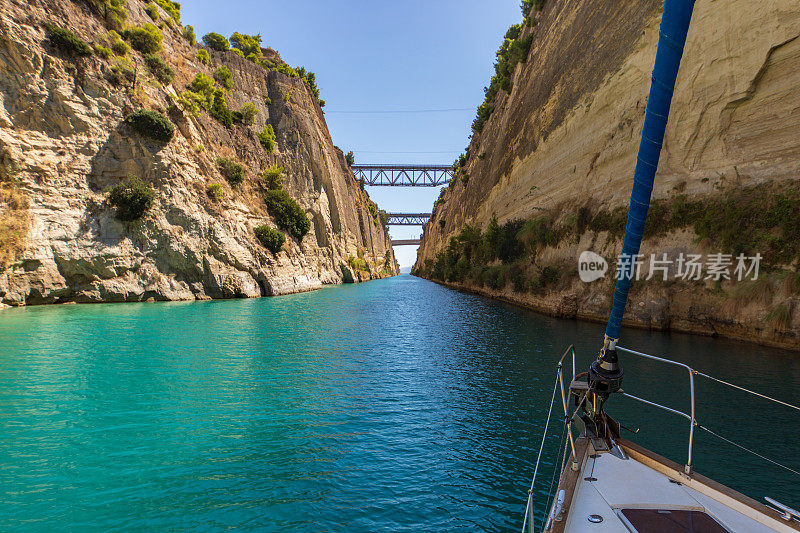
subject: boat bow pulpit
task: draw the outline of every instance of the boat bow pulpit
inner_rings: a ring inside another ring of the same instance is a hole
[[[642,357],[656,364],[670,365],[686,372],[689,383],[689,412],[683,412],[629,393],[620,388],[613,392],[598,394],[591,384],[591,371],[575,374],[575,348],[570,346],[559,361],[553,399],[560,388],[561,402],[551,402],[551,406],[560,403],[563,408],[566,434],[565,446],[557,464],[561,466],[561,475],[546,519],[536,524],[533,501],[535,475],[529,494],[523,532],[591,532],[660,533],[665,532],[732,533],[800,532],[800,514],[789,506],[767,497],[767,506],[693,471],[692,460],[695,430],[700,429],[719,437],[695,418],[695,377],[703,377],[777,403],[800,412],[799,407],[712,377],[680,362],[620,347],[615,350],[631,357]],[[637,429],[625,427],[605,412],[603,406],[612,394],[621,395],[686,419],[689,425],[686,462],[678,464],[626,439],[624,434],[636,435]],[[565,376],[564,367],[566,357],[571,357],[573,373]],[[796,475],[800,473],[775,461],[766,460]],[[539,452],[544,448],[546,433]]]

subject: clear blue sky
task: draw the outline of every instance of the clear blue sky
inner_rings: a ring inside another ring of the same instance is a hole
[[[327,101],[326,118],[335,144],[346,152],[353,149],[358,163],[451,163],[467,145],[471,123],[493,71],[494,54],[509,26],[522,21],[519,0],[410,0],[398,1],[354,0],[295,0],[282,2],[185,0],[182,4],[182,21],[195,27],[198,38],[211,30],[229,36],[235,31],[262,35],[264,46],[272,46],[291,66],[303,66],[316,73],[322,99]],[[371,187],[367,190],[381,208],[391,212],[430,212],[439,189]],[[402,266],[410,266],[416,258],[416,247],[399,247],[394,250]],[[393,238],[418,237],[421,227],[390,227]],[[372,113],[376,111],[400,111],[469,108],[464,111],[428,113]]]

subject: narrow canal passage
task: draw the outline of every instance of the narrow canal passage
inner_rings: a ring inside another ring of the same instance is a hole
[[[96,530],[162,531],[237,528],[262,531],[514,531],[520,527],[525,498],[553,386],[555,362],[568,344],[575,343],[583,368],[599,349],[603,328],[599,325],[552,319],[407,276],[363,284],[333,287],[310,293],[263,299],[182,303],[78,305],[5,310],[0,321],[0,530],[41,531]],[[794,401],[800,386],[799,355],[731,341],[625,330],[624,345],[679,359],[709,373]],[[699,383],[699,419],[704,424],[798,470],[800,430],[787,412],[707,383]],[[702,433],[695,449],[697,470],[760,500],[765,494],[797,507],[797,486],[793,476]],[[626,426],[642,428],[635,440],[679,462],[685,461],[686,421],[616,397],[607,406]],[[683,409],[687,406],[684,374],[627,358],[625,389]],[[537,487],[537,509],[544,509],[559,433],[548,442],[549,461]]]

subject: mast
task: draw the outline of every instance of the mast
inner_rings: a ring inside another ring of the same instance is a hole
[[[641,242],[657,169],[676,80],[693,10],[695,0],[665,0],[660,27],[658,44],[643,128],[636,164],[623,245],[618,268],[618,276],[614,292],[612,308],[605,333],[604,344],[596,361],[591,364],[589,371],[589,387],[603,400],[620,388],[623,372],[619,365],[615,348],[618,340],[629,291]]]

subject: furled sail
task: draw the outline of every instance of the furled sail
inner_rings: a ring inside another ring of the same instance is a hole
[[[618,264],[617,277],[611,312],[607,325],[603,347],[598,357],[590,366],[588,373],[589,386],[594,393],[603,400],[620,389],[624,370],[619,366],[616,349],[631,282],[634,275],[660,155],[676,80],[694,7],[694,0],[665,0],[663,10],[655,62],[637,159],[623,245]]]
[[[622,320],[635,267],[635,259],[639,251],[652,192],[676,80],[694,6],[694,0],[665,0],[659,34],[659,39],[642,134],[636,165],[627,221],[611,313],[606,330],[606,337],[614,342],[619,338]]]

